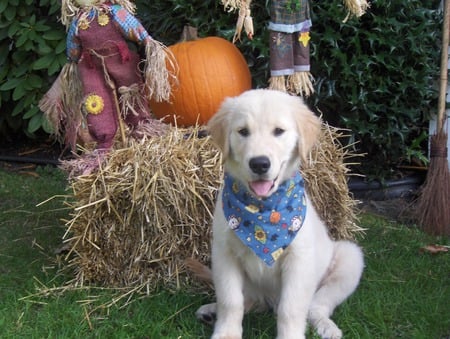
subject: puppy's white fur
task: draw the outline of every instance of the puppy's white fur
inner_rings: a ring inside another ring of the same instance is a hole
[[[217,316],[212,338],[242,338],[243,313],[252,308],[260,309],[269,306],[277,313],[277,338],[304,338],[307,319],[323,338],[341,338],[342,332],[330,318],[334,308],[349,296],[358,285],[364,267],[362,251],[357,245],[347,241],[334,241],[329,237],[326,226],[317,214],[311,202],[307,197],[307,214],[303,225],[292,243],[272,267],[267,266],[240,241],[227,224],[222,208],[221,194],[219,193],[213,220],[212,263],[213,280],[217,299],[216,303],[202,306],[197,312],[197,316],[207,319]],[[257,180],[273,180],[273,186],[265,196],[272,194],[283,181],[291,177],[298,169],[302,161],[307,161],[309,151],[317,141],[321,122],[304,104],[301,99],[281,92],[269,90],[251,90],[237,97],[226,99],[217,113],[211,119],[208,126],[212,138],[223,152],[225,170],[251,190],[251,182]],[[270,167],[266,173],[258,174],[251,170],[250,159],[263,156],[270,160]]]

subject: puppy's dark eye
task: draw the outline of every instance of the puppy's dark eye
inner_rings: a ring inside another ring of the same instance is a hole
[[[274,135],[277,136],[281,136],[285,131],[284,129],[280,128],[275,128],[273,132]]]
[[[244,137],[248,137],[250,134],[250,133],[249,129],[244,127],[245,128],[242,128],[238,129],[238,134]]]

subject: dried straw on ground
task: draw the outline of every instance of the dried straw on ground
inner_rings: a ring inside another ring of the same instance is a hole
[[[171,128],[167,135],[138,141],[130,140],[128,146],[111,152],[98,171],[89,175],[72,177],[71,184],[74,199],[70,206],[73,212],[67,224],[65,239],[70,249],[70,266],[77,272],[74,281],[79,287],[88,282],[110,287],[131,287],[142,286],[148,291],[159,285],[175,287],[182,286],[190,282],[182,262],[187,258],[195,258],[203,262],[209,262],[210,225],[215,198],[220,185],[222,175],[221,156],[208,138],[196,138],[198,129],[183,129]],[[320,146],[313,151],[311,165],[302,170],[311,196],[316,206],[328,224],[332,235],[337,238],[351,238],[361,230],[355,223],[354,201],[350,198],[346,183],[347,168],[342,162],[348,153],[334,141],[340,133],[328,127],[323,130]]]

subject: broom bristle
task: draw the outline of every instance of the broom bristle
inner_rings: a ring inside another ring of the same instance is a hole
[[[430,155],[430,164],[426,180],[421,190],[416,206],[416,211],[418,223],[420,224],[425,232],[435,235],[450,235],[450,176],[447,158],[447,150],[446,146],[447,138],[447,133],[440,133],[431,136]]]

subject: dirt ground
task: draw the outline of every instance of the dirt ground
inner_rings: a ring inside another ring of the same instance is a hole
[[[406,224],[409,224],[413,223],[413,213],[414,205],[412,199],[400,198],[395,199],[391,199],[382,201],[366,200],[361,201],[358,206],[362,212],[368,212],[377,215],[381,216],[390,220]]]

